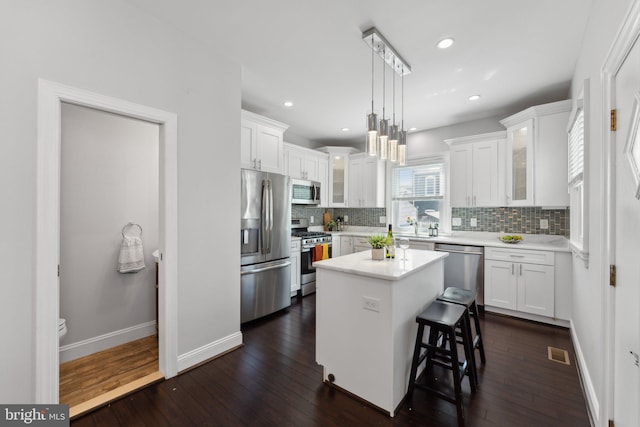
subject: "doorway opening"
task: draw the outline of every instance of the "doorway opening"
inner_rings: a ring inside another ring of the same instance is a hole
[[[157,286],[156,263],[152,253],[158,249],[159,170],[159,124],[149,122],[91,108],[63,102],[61,106],[60,231],[60,292],[60,403],[69,405],[71,413],[76,413],[77,406],[92,401],[99,404],[99,397],[147,376],[158,372],[158,333],[156,318]]]
[[[177,374],[177,197],[177,115],[167,112],[40,79],[38,90],[37,188],[35,295],[36,304],[35,335],[35,403],[59,403],[59,352],[58,321],[60,317],[60,299],[59,278],[60,260],[61,154],[61,134],[62,104],[67,103],[157,124],[159,128],[159,156],[158,263],[158,327],[159,333],[158,348],[159,370],[163,377],[170,378]]]

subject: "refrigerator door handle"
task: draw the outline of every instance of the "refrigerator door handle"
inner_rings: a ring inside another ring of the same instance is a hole
[[[268,240],[267,253],[271,253],[271,245],[273,225],[273,190],[272,181],[268,179],[268,186],[269,190],[268,195],[269,199],[268,204],[269,209],[268,210],[268,236],[269,236]]]
[[[241,270],[241,275],[246,275],[260,273],[266,271],[282,268],[291,265],[291,261],[286,261],[281,263],[270,265],[263,267],[251,269]]]
[[[267,252],[269,235],[268,234],[268,181],[264,180],[262,183],[261,218],[261,253],[266,254]]]

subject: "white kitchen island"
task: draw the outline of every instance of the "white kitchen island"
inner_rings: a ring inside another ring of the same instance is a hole
[[[406,253],[407,261],[402,261],[402,252],[398,251],[395,260],[371,261],[371,251],[365,251],[321,261],[315,263],[317,291],[316,302],[316,362],[323,366],[323,381],[328,382],[372,404],[394,416],[397,408],[406,394],[417,327],[415,319],[443,290],[443,260],[449,253],[408,249]]]

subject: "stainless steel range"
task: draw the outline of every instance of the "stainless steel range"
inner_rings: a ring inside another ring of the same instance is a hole
[[[316,273],[312,263],[317,260],[315,254],[315,249],[317,245],[327,244],[328,248],[328,256],[331,257],[332,251],[332,235],[322,231],[308,231],[308,220],[304,219],[292,219],[292,223],[291,228],[293,236],[301,238],[301,263],[300,267],[301,281],[300,295],[304,296],[315,292],[316,288]]]

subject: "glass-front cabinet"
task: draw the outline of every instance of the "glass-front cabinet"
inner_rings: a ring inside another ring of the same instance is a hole
[[[345,155],[336,154],[330,155],[330,178],[331,184],[330,188],[331,198],[331,206],[346,206],[346,167],[347,163],[345,160]]]
[[[534,132],[535,132],[533,119],[530,119],[516,125],[512,126],[507,129],[507,152],[506,185],[507,204],[514,206],[528,206],[533,205],[534,201],[533,197],[534,193],[533,184],[534,184],[533,165],[534,154],[533,150]]]
[[[319,148],[319,150],[328,153],[328,189],[328,198],[329,202],[328,207],[348,207],[348,202],[349,156],[357,151],[351,147],[328,146]]]

